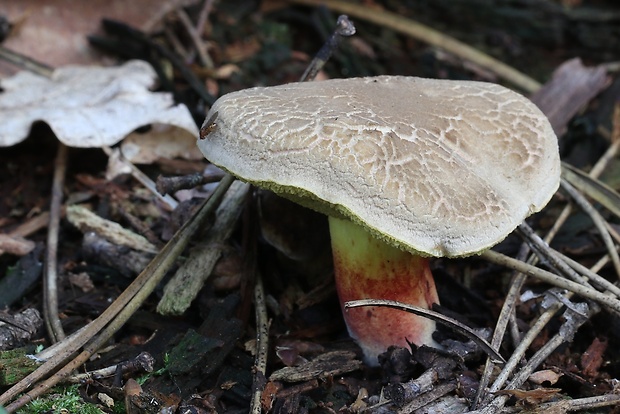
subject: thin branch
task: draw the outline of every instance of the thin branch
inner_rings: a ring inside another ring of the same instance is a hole
[[[440,313],[427,309],[391,300],[373,299],[365,299],[345,302],[344,308],[353,308],[367,306],[382,306],[404,311],[433,320],[438,323],[445,325],[463,335],[474,342],[488,355],[492,358],[495,363],[501,364],[505,363],[505,359],[492,347],[490,343],[480,336],[473,330],[467,326],[455,320]]]
[[[256,347],[256,353],[253,386],[253,392],[250,412],[254,414],[258,414],[262,413],[261,400],[265,382],[268,351],[269,345],[269,324],[265,299],[263,284],[261,276],[257,274],[254,292],[255,311],[257,328]]]
[[[119,153],[118,160],[131,169],[131,175],[144,186],[161,200],[170,210],[174,210],[179,202],[169,195],[163,195],[158,192],[156,184],[145,174],[141,171],[132,163],[126,159],[123,155]],[[101,149],[110,157],[114,156],[114,150],[108,146],[105,146]]]
[[[47,238],[44,278],[44,289],[43,293],[44,299],[44,317],[47,331],[53,343],[63,340],[66,336],[59,318],[58,306],[57,261],[57,257],[59,234],[59,230],[62,211],[63,192],[68,158],[68,147],[59,141],[58,151],[56,156],[51,194],[50,211]]]
[[[211,58],[208,53],[205,45],[201,38],[200,34],[193,25],[192,21],[184,10],[180,8],[176,9],[176,13],[181,22],[185,28],[198,54],[201,64],[205,67],[210,69],[214,68],[214,64]]]
[[[502,341],[504,337],[506,329],[515,309],[521,289],[526,279],[524,274],[515,271],[512,278],[509,290],[506,295],[501,311],[496,324],[491,342],[492,349],[500,349]],[[473,409],[477,407],[479,402],[483,400],[487,390],[487,386],[490,381],[495,365],[491,359],[487,358],[483,372],[481,377],[476,396],[472,405]],[[524,242],[519,253],[520,258],[526,257],[530,250]]]
[[[338,17],[338,18],[335,30],[329,38],[317,53],[306,69],[300,80],[302,82],[314,80],[318,73],[329,59],[338,46],[342,37],[346,37],[354,35],[356,30],[353,24],[345,14]]]
[[[585,213],[589,215],[595,226],[597,228],[609,254],[615,269],[617,277],[620,277],[620,257],[612,239],[607,229],[605,221],[598,211],[590,204],[586,198],[569,183],[565,179],[561,179],[561,187],[567,192]]]
[[[552,273],[535,267],[528,264],[494,251],[489,250],[482,253],[481,257],[490,262],[512,269],[519,271],[537,279],[563,289],[566,289],[586,298],[590,299],[612,309],[620,314],[620,300],[591,288],[563,278]]]

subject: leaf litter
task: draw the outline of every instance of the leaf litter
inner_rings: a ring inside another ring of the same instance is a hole
[[[510,331],[498,348],[502,355],[516,357],[516,373],[499,373],[499,366],[490,368],[491,393],[479,395],[484,355],[451,332],[442,332],[449,340],[458,342],[462,352],[446,356],[436,351],[397,349],[386,353],[381,370],[370,370],[360,365],[354,345],[347,338],[334,301],[334,291],[324,281],[329,274],[329,267],[310,266],[323,263],[315,257],[301,265],[283,257],[268,245],[262,243],[258,254],[242,247],[240,235],[257,237],[246,220],[227,240],[220,241],[219,250],[229,262],[226,266],[241,274],[237,283],[216,291],[208,280],[195,303],[208,318],[204,323],[191,322],[191,309],[184,316],[193,333],[176,321],[166,320],[149,311],[159,329],[139,325],[138,331],[153,332],[154,339],[141,338],[136,333],[132,347],[120,334],[116,348],[117,356],[101,353],[102,362],[88,364],[93,367],[159,343],[158,366],[172,367],[173,375],[152,378],[131,396],[131,405],[145,408],[145,401],[157,401],[174,409],[197,408],[217,413],[236,409],[247,410],[252,390],[257,390],[263,409],[274,413],[295,412],[409,412],[417,408],[430,412],[461,412],[471,410],[471,403],[479,397],[479,408],[485,412],[513,412],[526,409],[565,412],[582,407],[609,407],[618,393],[618,355],[613,346],[619,341],[613,330],[614,319],[605,310],[598,312],[597,305],[559,290],[544,294],[545,285],[531,279],[523,280],[524,286],[538,293],[526,302],[515,302],[508,326]],[[463,274],[473,274],[471,281],[459,289],[477,294],[466,297],[475,304],[472,310],[454,309],[460,322],[473,326],[491,327],[495,321],[474,308],[490,308],[498,314],[503,291],[497,275],[509,273],[469,258],[453,264],[439,260],[437,266],[445,269],[451,278],[461,279]],[[279,351],[284,360],[268,350],[267,379],[253,372],[254,358],[238,344],[243,341],[258,349],[259,343],[246,341],[255,329],[250,316],[253,278],[248,276],[248,258],[254,255],[266,280],[264,300],[269,319],[267,340],[284,344],[287,339],[320,344],[320,347],[294,348],[294,359]],[[224,91],[252,86],[272,76],[264,60],[271,58],[283,65],[278,77],[292,80],[304,69],[293,52],[286,66],[263,43],[266,37],[253,37],[253,52],[235,63],[238,70],[221,79],[217,89]],[[239,45],[242,40],[230,34],[239,28],[230,25],[231,20],[252,26],[242,18],[242,12],[219,5],[212,12],[209,30],[215,50],[211,49],[216,69],[228,63],[222,57],[227,45]],[[605,262],[595,263],[600,256],[600,238],[593,231],[578,254],[570,256],[613,282],[615,274]],[[116,211],[119,192],[93,192],[83,185],[70,184],[67,190],[76,195],[85,189],[103,216],[120,222],[128,220]],[[383,390],[401,385],[415,391],[400,406],[384,396]],[[561,197],[533,222],[540,231],[551,228],[544,220],[556,220],[557,211],[564,201]],[[122,175],[113,180],[127,199],[144,200],[134,185],[124,180]],[[86,264],[68,263],[72,274],[96,275],[96,254]],[[158,218],[144,216],[140,218],[149,230],[160,231],[167,214],[162,212]],[[570,97],[571,108],[587,105],[594,95],[591,89]],[[344,43],[339,62],[350,69],[355,67],[356,56]],[[292,368],[285,374],[302,382],[292,384],[268,377],[285,366]],[[315,371],[331,355],[345,356],[347,360]],[[576,115],[563,116],[558,127],[574,134],[575,127],[566,123]],[[118,286],[113,283],[95,279],[96,291]],[[514,237],[499,247],[516,255]],[[78,313],[77,298],[64,311],[71,315]],[[533,344],[518,355],[519,345],[529,338]],[[495,378],[499,376],[516,376],[502,386]],[[164,362],[161,346],[174,357],[174,361]],[[101,383],[97,386],[112,394],[114,387]],[[540,254],[543,268],[550,268],[549,260]],[[452,292],[442,297],[442,303],[450,304]],[[113,260],[105,263],[110,272],[116,266]],[[614,220],[606,211],[602,210],[603,220]],[[296,220],[304,220],[304,213],[294,212]],[[309,238],[307,227],[297,237]],[[364,57],[367,67],[377,63]],[[290,213],[283,209],[280,213],[283,219]],[[599,68],[590,72],[601,78]],[[295,220],[286,217],[290,229]],[[315,50],[306,43],[303,50]],[[304,266],[304,272],[297,271],[296,266]],[[301,71],[290,71],[297,64]],[[324,372],[339,372],[335,377]],[[241,335],[241,325],[248,331]],[[34,119],[27,121],[29,130]],[[567,396],[575,401],[561,400]]]

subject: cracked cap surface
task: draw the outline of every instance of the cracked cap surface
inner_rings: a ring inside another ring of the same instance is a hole
[[[206,119],[215,119],[204,139],[198,141],[199,147],[208,160],[244,180],[274,191],[325,213],[347,217],[364,226],[373,234],[401,248],[425,255],[455,257],[478,253],[501,241],[526,217],[544,207],[559,186],[560,166],[557,139],[545,115],[528,99],[499,85],[481,82],[438,80],[396,76],[382,76],[299,83],[247,89],[222,96],[212,107]]]

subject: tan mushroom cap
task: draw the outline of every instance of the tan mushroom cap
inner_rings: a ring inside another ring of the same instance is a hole
[[[545,115],[526,98],[499,85],[479,82],[439,80],[394,76],[343,79],[247,89],[225,95],[214,104],[206,118],[217,116],[205,139],[199,140],[198,145],[208,160],[244,180],[273,190],[325,213],[347,217],[364,226],[373,234],[401,248],[425,255],[454,257],[478,253],[501,241],[527,216],[543,208],[559,186],[560,166],[557,139]]]

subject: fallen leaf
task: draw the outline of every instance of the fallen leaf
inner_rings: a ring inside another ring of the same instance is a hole
[[[60,141],[71,147],[97,147],[115,144],[137,128],[156,122],[180,127],[197,137],[198,130],[187,108],[182,105],[174,105],[172,95],[167,93],[155,93],[148,90],[155,83],[156,74],[147,62],[134,60],[117,67],[87,67],[69,66],[57,69],[50,79],[30,72],[21,72],[10,78],[1,81],[0,86],[5,90],[0,95],[0,123],[3,127],[0,133],[0,146],[10,146],[25,140],[33,122],[41,120],[47,122]]]
[[[501,390],[494,393],[497,395],[505,395],[512,396],[516,398],[522,403],[529,405],[536,405],[549,400],[557,396],[557,394],[562,390],[559,388],[541,388],[537,389],[524,391],[515,389]]]
[[[23,256],[31,252],[35,247],[35,243],[31,241],[18,236],[13,236],[4,234],[0,234],[0,254],[7,253],[19,256]]]
[[[595,338],[585,352],[581,356],[580,364],[582,368],[582,372],[584,376],[592,378],[598,376],[599,370],[603,362],[603,355],[607,349],[608,343],[607,339],[600,340],[599,338]]]
[[[610,80],[605,69],[602,65],[593,67],[585,67],[578,57],[565,62],[554,71],[552,79],[531,96],[530,98],[543,112],[548,118],[558,137],[566,132],[568,123],[579,111],[583,107],[600,92],[609,85]]]
[[[166,159],[180,158],[188,160],[203,160],[204,157],[196,145],[196,136],[188,130],[168,125],[155,124],[152,129],[145,133],[141,133],[133,132],[122,141],[121,148],[122,155],[125,159],[135,164],[151,164],[161,158]]]
[[[548,382],[550,385],[554,385],[559,379],[563,374],[559,373],[549,369],[538,371],[533,373],[529,376],[528,380],[538,385],[542,385],[544,382]]]
[[[99,64],[106,58],[89,46],[87,36],[98,32],[102,18],[120,20],[131,26],[147,31],[153,30],[154,25],[162,21],[162,16],[174,8],[187,6],[195,0],[93,0],[76,2],[75,0],[21,0],[17,1],[0,1],[0,14],[6,17],[14,26],[8,38],[4,41],[3,46],[14,51],[26,51],[30,58],[53,67],[58,67],[70,64]],[[4,65],[0,61],[0,73],[7,76],[15,73],[15,66]]]

